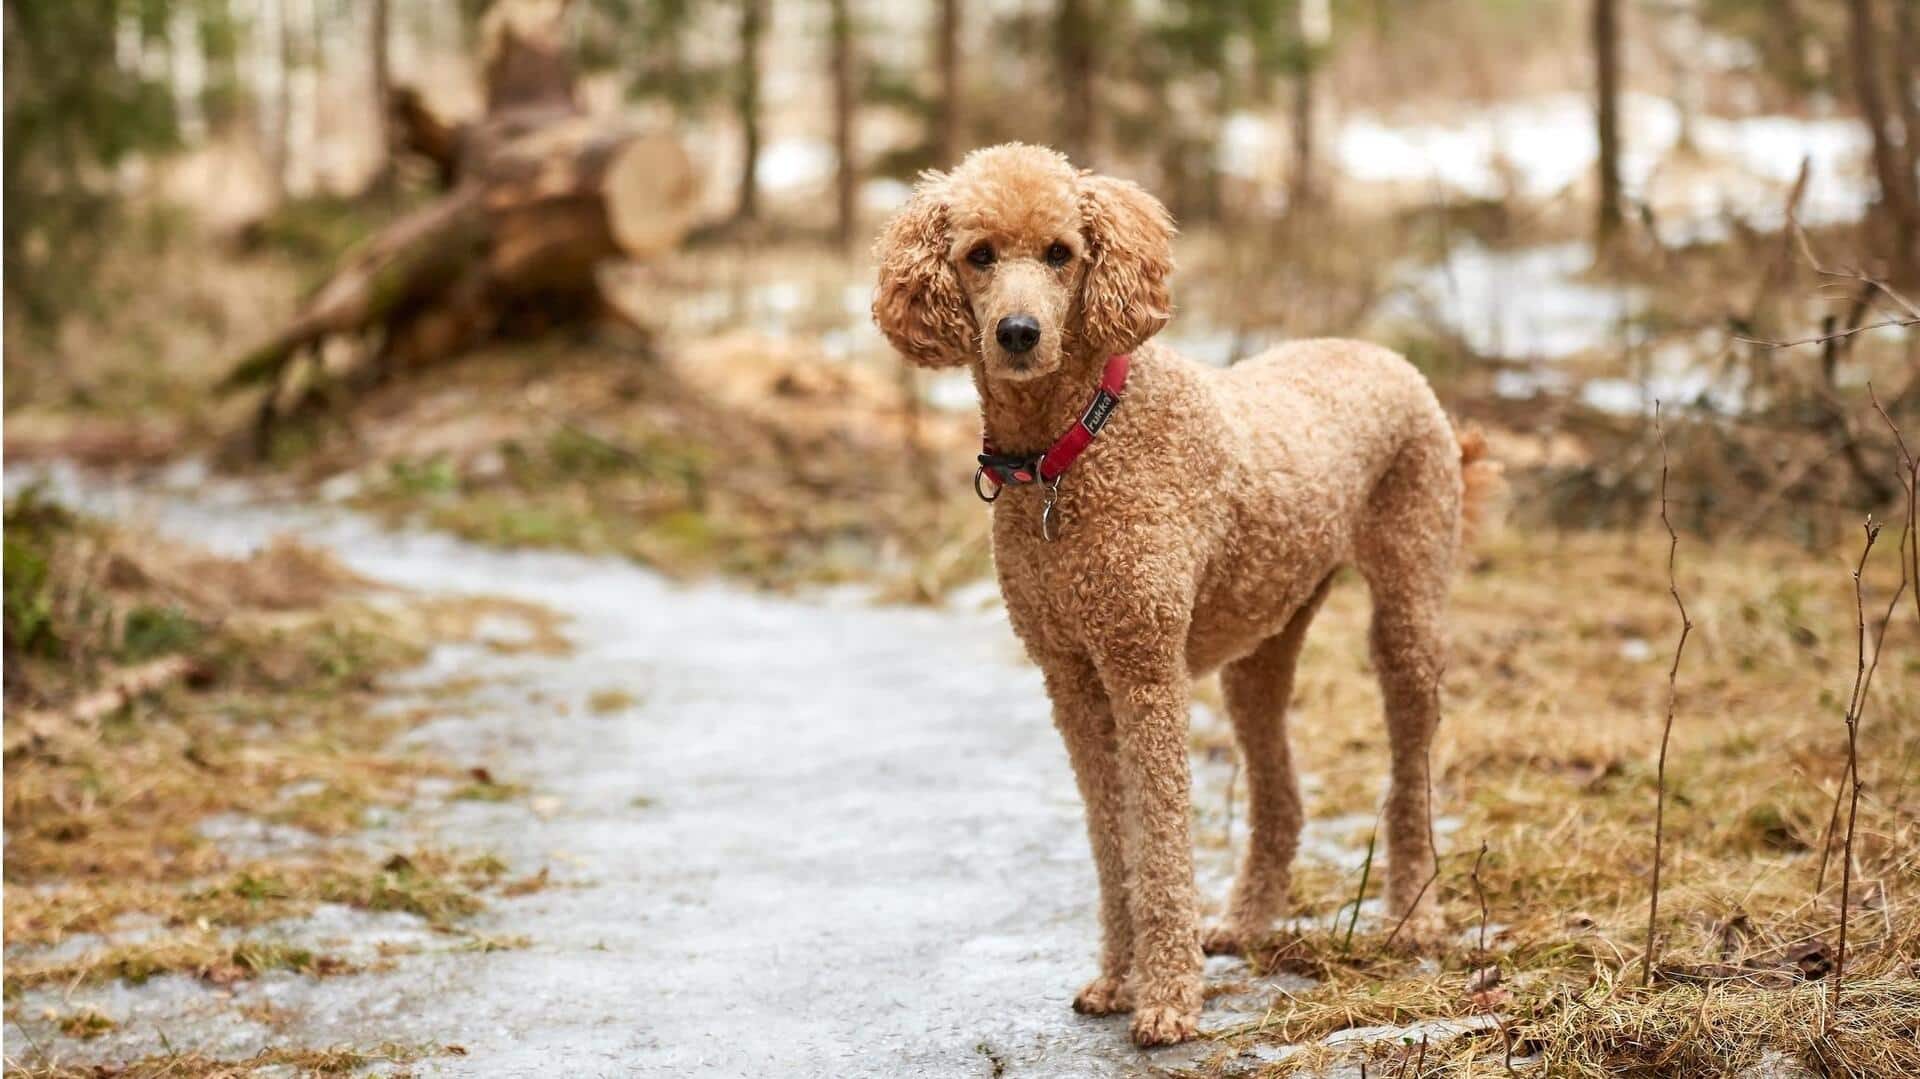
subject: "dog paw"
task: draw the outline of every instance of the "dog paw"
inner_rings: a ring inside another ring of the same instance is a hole
[[[1198,1032],[1199,1007],[1167,1004],[1141,1006],[1134,1013],[1130,1030],[1133,1041],[1142,1048],[1174,1044],[1193,1038]]]
[[[1131,995],[1123,978],[1104,975],[1091,981],[1074,999],[1073,1007],[1076,1012],[1087,1015],[1107,1015],[1131,1010]]]
[[[1241,955],[1252,935],[1234,923],[1222,921],[1204,929],[1201,936],[1202,951],[1207,955]]]

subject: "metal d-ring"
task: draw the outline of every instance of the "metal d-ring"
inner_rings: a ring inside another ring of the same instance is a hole
[[[1004,490],[1004,484],[994,484],[991,496],[982,489],[982,481],[986,474],[986,469],[984,464],[976,470],[973,482],[976,495],[983,502],[990,503],[995,502]]]
[[[1050,481],[1044,503],[1042,517],[1042,532],[1043,540],[1050,542],[1056,538],[1055,527],[1055,508],[1058,497],[1058,492],[1063,473]]]

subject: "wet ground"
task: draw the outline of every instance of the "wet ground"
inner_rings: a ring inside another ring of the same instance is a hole
[[[431,933],[412,916],[328,909],[268,932],[350,957],[376,955],[382,941],[419,947],[382,972],[319,980],[277,973],[222,991],[176,975],[142,985],[29,994],[6,1031],[10,1054],[33,1042],[66,1059],[126,1059],[170,1047],[240,1058],[274,1045],[369,1046],[388,1041],[464,1047],[413,1066],[426,1075],[1135,1075],[1211,1052],[1207,1042],[1143,1055],[1127,1042],[1124,1018],[1084,1019],[1068,1008],[1096,957],[1095,889],[1074,786],[1040,687],[994,603],[981,593],[946,609],[877,608],[852,595],[779,600],[718,586],[677,586],[629,563],[568,555],[486,550],[435,535],[393,533],[341,512],[262,504],[240,491],[144,492],[59,483],[86,507],[236,554],[288,530],[375,579],[429,592],[503,595],[564,611],[573,651],[560,657],[448,646],[393,691],[395,706],[452,677],[483,680],[469,703],[409,736],[463,765],[482,765],[529,795],[503,804],[429,799],[357,840],[401,849],[422,840],[495,852],[520,873],[550,867],[555,885],[530,897],[497,899],[472,927],[477,935],[518,945],[491,951]],[[96,1008],[121,1026],[95,1043],[64,1042],[37,1020],[48,1008]],[[1224,1026],[1264,1009],[1271,992],[1215,1003],[1207,1023]],[[1202,850],[1203,889],[1218,897],[1228,868],[1220,849]],[[272,845],[289,839],[218,821],[225,842]],[[1348,857],[1338,843],[1308,833],[1308,856]],[[1223,790],[1226,766],[1201,761],[1201,789]],[[279,1030],[244,1016],[263,1001],[280,1013]],[[1231,961],[1215,960],[1215,977],[1232,977]],[[608,690],[632,702],[607,711]]]

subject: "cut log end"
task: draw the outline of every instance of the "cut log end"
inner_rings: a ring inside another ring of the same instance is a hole
[[[617,246],[632,258],[656,258],[678,246],[692,226],[697,199],[697,179],[690,159],[679,141],[663,134],[638,136],[625,145],[609,166],[601,188],[610,228]]]

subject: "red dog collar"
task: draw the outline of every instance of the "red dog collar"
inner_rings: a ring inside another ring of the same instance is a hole
[[[1039,482],[1055,485],[1091,443],[1108,421],[1123,395],[1128,376],[1131,355],[1118,353],[1107,360],[1100,383],[1092,399],[1078,420],[1043,454],[1025,457],[1000,454],[983,437],[983,451],[978,458],[980,465],[975,477],[976,494],[984,501],[994,501],[1004,486]],[[983,479],[992,486],[990,490],[982,484]]]

